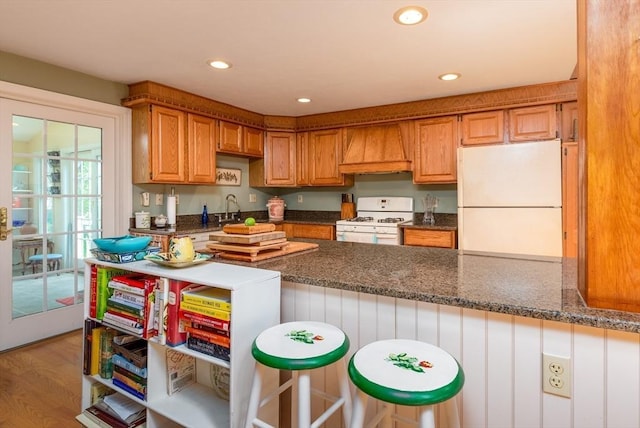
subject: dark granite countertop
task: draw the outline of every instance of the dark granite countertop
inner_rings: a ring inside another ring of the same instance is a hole
[[[640,332],[640,314],[587,308],[576,288],[576,267],[574,258],[557,261],[532,260],[481,255],[463,254],[457,250],[419,247],[392,246],[304,239],[319,244],[318,250],[286,256],[252,264],[238,263],[282,272],[282,280],[318,286],[474,309],[624,331]]]

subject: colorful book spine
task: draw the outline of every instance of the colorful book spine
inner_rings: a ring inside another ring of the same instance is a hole
[[[138,336],[142,336],[143,327],[135,328],[137,327],[132,327],[124,323],[117,321],[109,319],[105,319],[103,322],[107,325],[111,327],[125,332],[131,334]]]
[[[100,377],[105,379],[109,379],[112,377],[113,371],[112,357],[113,353],[113,339],[115,335],[115,330],[108,328],[101,333],[100,338]]]
[[[97,291],[96,300],[96,319],[101,320],[106,310],[106,303],[111,294],[108,285],[110,279],[117,275],[121,275],[127,271],[109,267],[97,266],[97,283],[96,287]]]
[[[90,389],[90,402],[92,405],[101,400],[106,396],[115,393],[115,391],[104,384],[97,382],[92,382]]]
[[[136,305],[117,300],[111,297],[107,301],[107,309],[112,307],[117,309],[120,311],[131,314],[131,315],[142,318],[144,317],[145,311],[143,306]]]
[[[230,331],[228,330],[223,330],[199,323],[190,321],[186,325],[193,328],[215,334],[226,338],[230,338]]]
[[[146,385],[147,383],[147,379],[140,376],[119,366],[115,365],[114,366],[114,377],[117,372],[121,375],[125,376],[132,380],[141,385]]]
[[[118,354],[114,354],[112,358],[113,364],[121,367],[141,377],[146,378],[147,376],[147,367],[139,367],[132,363],[130,361]]]
[[[108,284],[108,287],[113,290],[118,290],[130,293],[135,295],[144,296],[145,294],[145,289],[140,287],[112,279]]]
[[[100,370],[101,339],[102,332],[107,328],[103,326],[98,326],[92,330],[91,355],[90,375],[95,375],[99,374]]]
[[[93,330],[94,328],[98,327],[98,323],[94,320],[90,319],[85,319],[84,323],[83,336],[83,374],[87,375],[91,374],[91,362],[92,352]]]
[[[117,289],[113,289],[111,298],[116,300],[125,302],[130,303],[135,305],[144,306],[146,302],[145,297],[140,295]]]
[[[96,318],[97,292],[97,265],[93,264],[90,267],[90,282],[89,293],[90,297],[89,304],[89,318]]]
[[[124,325],[133,328],[138,329],[142,329],[142,325],[139,319],[122,314],[116,313],[111,311],[107,311],[104,316],[103,322],[109,322],[116,323],[119,325]]]
[[[222,346],[226,347],[230,347],[230,339],[227,337],[220,336],[216,334],[208,332],[204,330],[201,330],[188,326],[186,328],[189,337],[194,337]]]
[[[230,293],[229,291],[206,286],[195,289],[184,291],[181,296],[181,301],[186,303],[198,305],[224,311],[231,311]]]
[[[211,343],[201,339],[194,337],[188,337],[187,342],[187,346],[188,348],[225,361],[230,361],[230,348]]]
[[[221,320],[188,311],[181,310],[179,316],[183,319],[191,322],[201,324],[213,328],[221,330],[230,331],[230,325],[229,321]]]
[[[167,315],[168,293],[169,284],[168,286],[169,279],[162,278],[157,280],[156,286],[154,290],[154,295],[155,299],[154,303],[152,328],[159,343],[163,345],[166,343]]]
[[[219,310],[214,308],[198,305],[192,304],[185,302],[181,302],[180,309],[186,311],[190,311],[196,313],[225,321],[229,321],[231,313],[228,311]]]
[[[166,344],[170,346],[177,346],[186,342],[186,331],[184,328],[184,323],[179,319],[180,301],[180,296],[182,291],[188,287],[194,288],[199,286],[186,281],[170,280],[169,281],[167,309],[167,319],[166,340]]]
[[[116,418],[93,405],[83,411],[83,414],[96,425],[102,428],[127,428],[130,426],[120,419]]]
[[[113,379],[116,379],[123,383],[127,385],[136,391],[146,396],[146,390],[147,388],[145,384],[140,384],[124,374],[114,371],[113,375]]]
[[[145,400],[145,394],[142,393],[136,390],[118,379],[112,379],[112,383],[119,388],[128,393],[142,400]]]

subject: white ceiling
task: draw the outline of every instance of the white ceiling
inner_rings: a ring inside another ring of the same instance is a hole
[[[569,79],[576,64],[576,0],[178,0],[0,0],[0,50],[31,58],[125,84],[151,80],[263,114],[298,116]],[[430,12],[428,20],[416,26],[402,27],[392,20],[393,12],[405,5],[421,5]],[[231,61],[234,67],[225,71],[214,70],[205,63],[214,57]],[[460,72],[463,78],[453,82],[441,82],[436,76],[446,72]],[[312,98],[312,103],[303,105],[295,101],[302,96]]]

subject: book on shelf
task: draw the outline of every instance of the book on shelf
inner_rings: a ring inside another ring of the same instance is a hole
[[[106,385],[102,383],[98,382],[93,382],[90,387],[90,402],[92,405],[100,401],[106,396],[115,393],[115,391]]]
[[[113,352],[113,339],[116,334],[116,330],[107,327],[100,335],[100,352],[99,375],[105,379],[111,379],[113,372],[112,358]]]
[[[184,311],[188,311],[196,313],[225,321],[229,321],[231,313],[227,311],[217,309],[207,306],[198,305],[185,302],[180,302],[180,309]]]
[[[185,320],[186,322],[185,326],[195,328],[195,329],[204,331],[218,335],[226,338],[230,338],[230,330],[223,330],[218,328],[212,327],[208,325],[193,321]]]
[[[103,322],[108,325],[131,334],[139,335],[141,336],[143,332],[143,327],[138,321],[134,321],[118,315],[111,312],[106,312],[103,317]]]
[[[147,367],[140,367],[136,365],[119,354],[114,354],[112,357],[112,362],[115,366],[119,366],[143,378],[147,377]]]
[[[98,326],[92,329],[91,356],[90,375],[95,375],[99,374],[100,370],[101,337],[102,333],[106,330],[106,326]]]
[[[122,394],[116,394],[105,397],[103,401],[97,405],[97,407],[128,423],[134,423],[134,422],[145,418],[146,414],[146,407],[141,404]]]
[[[107,299],[111,296],[109,286],[108,288],[108,283],[111,278],[115,276],[124,274],[127,272],[121,269],[102,266],[97,266],[96,291],[96,310],[95,319],[101,320],[106,310]]]
[[[107,310],[114,308],[121,312],[125,312],[142,319],[145,315],[145,310],[144,306],[138,305],[132,303],[128,303],[124,301],[118,299],[114,299],[113,296],[108,298],[106,305]]]
[[[90,295],[89,304],[89,318],[96,318],[97,291],[97,265],[93,264],[90,267],[90,276],[89,297]]]
[[[202,330],[188,326],[186,328],[189,337],[194,337],[222,346],[226,347],[230,347],[230,338],[222,336],[203,330]]]
[[[87,375],[91,374],[92,342],[93,344],[93,329],[100,325],[94,320],[90,319],[84,319],[83,336],[83,374]]]
[[[215,344],[195,337],[189,336],[186,343],[188,348],[193,350],[204,354],[210,356],[226,361],[230,361],[230,348]]]
[[[167,306],[166,344],[170,346],[177,346],[186,342],[186,331],[184,328],[184,324],[179,316],[180,304],[180,298],[181,292],[187,288],[194,288],[200,286],[187,281],[175,280],[169,280]]]
[[[230,329],[230,322],[224,320],[218,319],[200,314],[189,311],[180,310],[179,315],[183,322],[196,323],[207,326],[214,329],[223,330],[228,332]]]
[[[154,294],[155,299],[154,303],[152,321],[151,325],[152,333],[150,336],[156,336],[156,340],[163,345],[166,343],[167,312],[169,280],[165,278],[159,278],[155,285]]]
[[[124,376],[137,383],[137,384],[146,386],[147,385],[147,381],[146,377],[143,377],[136,374],[120,366],[116,365],[114,365],[114,377],[118,374],[122,376]]]
[[[175,351],[171,349],[167,349],[166,352],[167,376],[167,393],[170,395],[183,389],[189,385],[195,383],[196,375],[196,364],[195,357]]]
[[[134,404],[123,404],[123,406],[130,406],[131,410],[128,411],[129,417],[123,418],[104,398],[98,401],[83,411],[83,414],[92,422],[100,427],[111,428],[143,428],[146,424],[146,409],[137,403],[120,394],[114,394],[111,396],[121,402],[125,399]],[[136,405],[140,407],[132,407]]]
[[[113,385],[117,387],[135,397],[141,400],[145,400],[145,394],[139,391],[118,379],[113,378],[111,379],[113,384]]]
[[[156,277],[146,274],[130,273],[125,275],[119,275],[112,278],[108,283],[108,287],[114,290],[119,290],[142,296],[146,296],[154,289],[155,285]]]
[[[140,383],[135,381],[135,380],[123,373],[114,371],[112,380],[117,380],[123,384],[127,385],[129,387],[133,390],[142,395],[143,397],[146,396],[146,390],[147,388],[146,383]]]
[[[181,301],[188,303],[225,311],[231,311],[231,304],[230,291],[208,286],[202,286],[197,288],[185,290],[181,293]]]
[[[115,300],[133,304],[141,307],[145,305],[146,301],[145,297],[142,295],[136,294],[126,291],[121,290],[116,288],[117,289],[112,289],[112,294],[111,298]],[[110,281],[110,285],[111,283],[114,281]]]

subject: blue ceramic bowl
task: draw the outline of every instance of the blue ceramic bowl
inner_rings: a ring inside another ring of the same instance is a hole
[[[112,253],[122,253],[139,251],[145,249],[149,244],[152,238],[151,236],[136,236],[127,235],[119,237],[94,239],[93,241],[100,250]]]

